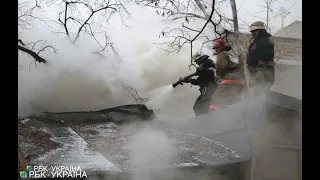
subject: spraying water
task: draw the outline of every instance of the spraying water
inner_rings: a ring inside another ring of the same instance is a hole
[[[149,108],[154,110],[158,110],[162,107],[172,94],[172,93],[174,89],[172,86],[173,85],[167,85],[153,90],[149,92],[150,96],[149,100],[146,104]]]

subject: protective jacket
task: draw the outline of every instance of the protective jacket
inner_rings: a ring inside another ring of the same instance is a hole
[[[215,75],[214,70],[215,66],[214,62],[210,59],[205,59],[200,65],[197,69],[198,75],[199,76],[195,79],[190,79],[189,81],[191,84],[200,86],[200,88],[205,87],[207,83],[216,81],[215,80]]]
[[[196,100],[194,105],[193,108],[194,112],[197,116],[208,112],[208,109],[210,102],[211,97],[216,89],[217,85],[216,81],[215,80],[215,74],[214,70],[215,66],[214,62],[210,59],[206,58],[208,59],[203,60],[198,68],[197,67],[198,77],[195,79],[189,79],[188,82],[194,85],[196,85],[201,86],[199,90],[201,94],[199,96]]]
[[[266,63],[274,60],[274,44],[269,37],[272,35],[264,31],[257,39],[255,39],[251,40],[249,47],[247,59],[247,65],[251,67],[256,67],[259,63],[259,61],[265,62]]]
[[[231,61],[229,52],[228,51],[224,51],[218,54],[217,53],[216,70],[217,76],[219,76],[221,80],[219,81],[218,86],[216,90],[211,98],[210,104],[208,108],[211,110],[217,110],[218,108],[222,108],[228,105],[233,104],[242,100],[242,91],[244,88],[244,84],[242,80],[242,78],[239,74],[239,66],[236,62]]]
[[[248,69],[250,73],[250,80],[249,85],[254,88],[254,95],[257,96],[268,91],[273,84],[275,78],[274,65],[275,67],[274,56],[274,44],[269,37],[272,36],[265,31],[261,31],[261,33],[258,38],[251,41],[249,48],[247,59],[247,63]]]
[[[228,74],[235,70],[237,66],[237,63],[233,62],[230,58],[230,55],[228,51],[223,51],[217,55],[216,68],[216,73],[221,79],[226,78],[224,77],[229,75]],[[231,78],[233,77],[225,77],[227,78]]]

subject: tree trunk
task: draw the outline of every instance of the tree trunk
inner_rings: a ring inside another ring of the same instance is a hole
[[[204,7],[199,0],[194,0],[197,5],[200,9],[202,13],[203,13],[206,18],[208,18],[210,16],[208,12],[206,11]]]
[[[240,73],[244,80],[246,85],[247,89],[249,88],[248,84],[249,80],[249,76],[248,71],[246,65],[246,58],[244,54],[244,49],[240,42],[239,35],[239,26],[238,21],[236,4],[235,0],[230,0],[231,7],[232,11],[234,28],[234,34],[233,32],[235,43],[235,51],[238,58],[239,64],[239,65],[244,68],[240,68]]]
[[[272,2],[267,1],[267,13],[266,24],[266,28],[268,31],[269,25],[269,18],[270,4]]]
[[[234,30],[234,35],[236,51],[236,55],[238,56],[239,63],[243,64],[243,62],[241,56],[242,52],[240,51],[242,50],[240,46],[242,45],[240,45],[239,36],[239,28],[237,14],[236,4],[235,0],[230,0],[231,7],[232,11],[233,18]]]

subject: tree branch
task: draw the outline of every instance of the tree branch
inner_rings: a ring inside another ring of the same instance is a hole
[[[207,13],[207,12],[202,4],[202,2],[201,4],[199,0],[194,0],[196,4],[197,4],[201,11],[205,16],[207,19],[211,16]],[[212,2],[215,3],[215,2],[216,1]]]
[[[28,54],[34,58],[35,60],[36,61],[40,63],[47,63],[47,62],[44,58],[40,57],[37,53],[26,48],[19,45],[18,46],[18,50],[20,50]]]
[[[122,17],[122,11],[130,17],[130,13],[126,9],[118,0],[107,0],[96,1],[91,3],[91,1],[69,0],[63,0],[62,6],[58,16],[58,22],[63,28],[70,41],[75,44],[83,33],[88,35],[91,38],[98,44],[101,49],[94,52],[92,52],[96,54],[101,55],[102,51],[106,51],[108,46],[112,50],[116,57],[120,61],[120,57],[115,47],[113,47],[113,44],[110,40],[106,35],[105,27],[103,22],[108,22],[112,15],[116,12],[118,13],[123,23],[124,23],[124,19]],[[70,26],[70,21],[76,24],[76,28]],[[100,23],[99,25],[95,22],[96,18],[99,18]],[[102,16],[97,16],[98,13],[104,13],[100,15]],[[102,42],[105,38],[106,43]],[[80,12],[79,8],[83,8]]]

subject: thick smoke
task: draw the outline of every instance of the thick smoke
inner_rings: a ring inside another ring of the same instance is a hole
[[[75,46],[69,43],[68,39],[61,39],[53,37],[44,30],[40,35],[33,37],[31,32],[26,41],[30,39],[45,39],[59,49],[58,54],[56,55],[48,53],[46,57],[49,63],[45,65],[41,64],[36,67],[28,55],[20,53],[19,59],[20,69],[18,72],[19,82],[19,100],[19,114],[21,116],[44,111],[70,111],[85,110],[109,107],[124,103],[125,99],[117,99],[117,96],[112,94],[120,94],[116,87],[119,80],[116,63],[115,59],[102,59],[98,56],[92,55],[92,49],[82,41],[79,46]]]
[[[172,83],[182,76],[187,75],[193,71],[188,70],[189,57],[183,53],[167,56],[165,52],[155,47],[144,48],[142,47],[150,45],[141,43],[137,45],[143,50],[138,50],[132,58],[126,59],[119,64],[113,56],[102,58],[91,53],[93,49],[84,42],[77,46],[69,43],[68,39],[62,39],[48,36],[45,36],[47,32],[43,31],[41,36],[36,36],[31,33],[26,41],[30,39],[45,39],[59,49],[58,54],[49,53],[45,54],[49,63],[45,65],[41,64],[35,65],[32,58],[23,53],[19,53],[19,69],[18,73],[19,81],[19,100],[19,115],[23,116],[44,111],[69,111],[92,110],[113,107],[118,105],[134,103],[133,99],[128,95],[121,85],[122,81],[129,86],[136,88],[141,96],[147,96],[149,91]],[[188,86],[187,90],[191,90]],[[182,87],[176,88],[181,89]]]
[[[169,85],[176,81],[179,77],[191,74],[194,70],[187,69],[190,62],[190,51],[189,47],[183,48],[179,54],[173,53],[169,55],[154,44],[158,40],[158,36],[165,24],[160,22],[160,18],[155,13],[147,19],[142,15],[137,13],[137,15],[131,14],[134,18],[133,22],[128,21],[130,28],[126,30],[115,18],[114,20],[109,35],[118,49],[120,54],[124,56],[123,61],[119,64],[111,51],[105,58],[91,53],[97,48],[96,43],[82,35],[76,45],[70,43],[69,39],[64,35],[56,35],[38,23],[31,31],[24,30],[22,35],[24,42],[30,42],[38,40],[46,40],[58,50],[57,55],[48,51],[43,55],[49,62],[45,65],[41,64],[35,65],[32,58],[27,54],[19,52],[19,67],[18,75],[19,79],[18,102],[19,116],[25,116],[45,111],[54,112],[94,110],[113,107],[119,105],[136,103],[123,87],[123,85],[135,88],[141,97],[149,97],[149,91]],[[189,85],[177,87],[170,96],[162,109],[163,114],[170,114],[180,116],[187,113],[192,114],[192,105],[198,94],[198,89]],[[158,25],[150,26],[144,26],[147,24],[154,24],[159,21]],[[184,106],[180,106],[183,100],[185,101]],[[132,12],[139,12],[133,8]],[[173,107],[176,109],[172,112]]]

